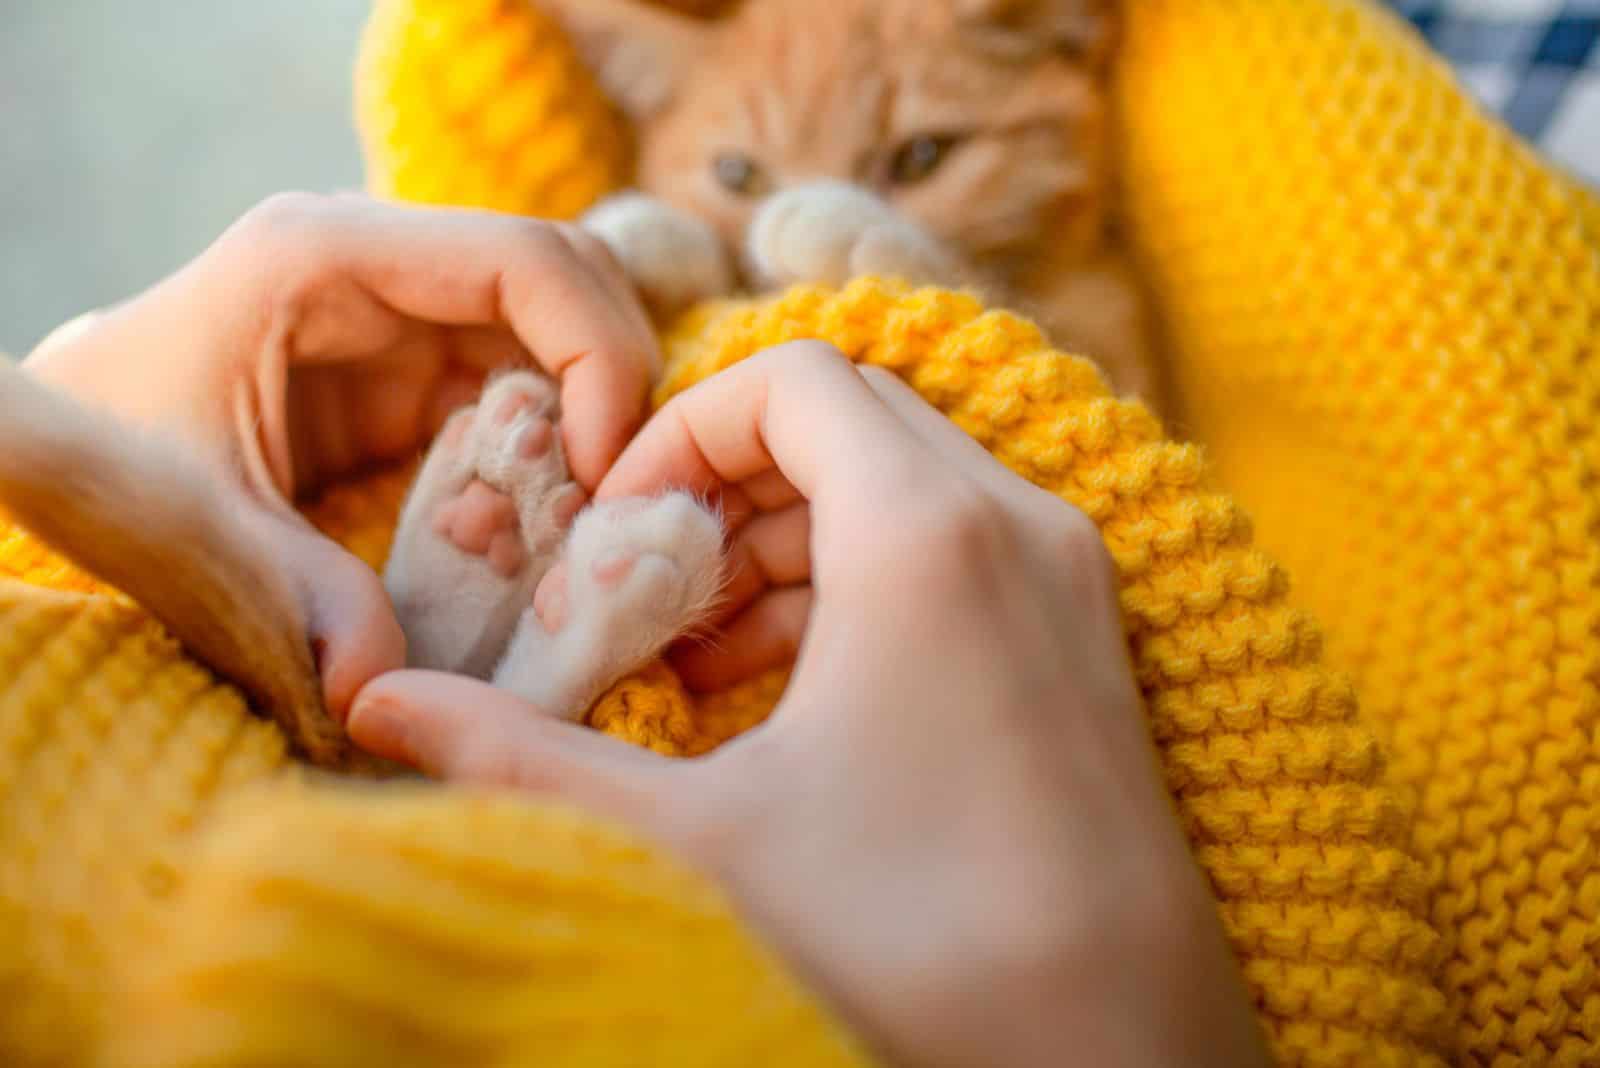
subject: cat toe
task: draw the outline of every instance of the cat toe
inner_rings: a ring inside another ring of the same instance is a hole
[[[714,602],[723,578],[723,529],[719,518],[687,494],[675,493],[654,500],[609,502],[593,507],[579,517],[569,541],[567,557],[574,581],[584,583],[606,610],[633,618],[649,617],[677,632],[699,623]]]
[[[851,275],[851,254],[861,235],[872,227],[897,220],[891,205],[872,194],[848,183],[825,181],[796,186],[769,198],[757,214],[748,231],[746,254],[750,273],[767,286],[803,283],[844,284]]]
[[[673,640],[690,632],[709,616],[723,582],[723,529],[717,516],[686,494],[674,493],[661,498],[604,502],[579,514],[560,562],[545,575],[495,676],[496,684],[524,697],[549,714],[576,720],[607,687],[659,656]]]
[[[572,484],[560,440],[558,422],[558,396],[552,383],[535,373],[522,371],[500,376],[486,388],[471,435],[475,471],[479,479],[504,495],[512,504],[527,557],[538,560],[552,555],[584,500],[581,489]],[[502,558],[509,561],[513,554],[505,553]]]
[[[619,194],[600,203],[581,220],[581,225],[608,246],[657,320],[669,319],[696,302],[729,294],[734,288],[734,273],[719,235],[708,223],[653,198],[638,194]]]
[[[497,537],[508,532],[515,533],[517,525],[517,511],[509,496],[480,480],[473,480],[459,496],[448,499],[441,504],[436,514],[434,531],[462,552],[472,555],[486,555]]]

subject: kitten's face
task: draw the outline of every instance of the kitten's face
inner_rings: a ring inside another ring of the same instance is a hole
[[[639,187],[713,223],[733,247],[765,197],[788,186],[818,179],[846,180],[871,189],[978,263],[1024,258],[1047,243],[1056,253],[1092,242],[1100,229],[1109,153],[1102,55],[1108,17],[1095,0],[747,0],[738,13],[722,22],[697,24],[654,55],[674,59],[655,106],[639,110]]]

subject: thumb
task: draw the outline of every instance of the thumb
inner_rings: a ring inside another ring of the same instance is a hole
[[[405,666],[406,642],[381,579],[368,565],[314,528],[298,514],[284,515],[275,511],[258,511],[255,517],[264,529],[262,543],[297,591],[304,615],[305,640],[312,650],[326,708],[333,719],[342,722],[360,688],[382,674]]]
[[[685,765],[563,720],[554,719],[516,696],[470,678],[433,672],[403,671],[385,675],[365,686],[355,698],[347,726],[354,742],[379,757],[405,764],[447,781],[470,785],[512,787],[557,798],[671,841],[691,791],[684,790]]]

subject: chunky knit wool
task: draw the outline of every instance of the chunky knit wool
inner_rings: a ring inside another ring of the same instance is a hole
[[[1542,164],[1505,129],[1479,116],[1436,60],[1385,16],[1359,5],[1149,0],[1129,6],[1134,21],[1125,66],[1129,204],[1177,340],[1186,429],[1206,442],[1222,480],[1256,518],[1262,542],[1295,574],[1298,596],[1328,627],[1330,657],[1354,676],[1367,719],[1392,755],[1389,778],[1414,804],[1409,850],[1428,874],[1428,917],[1442,939],[1435,978],[1447,1002],[1448,1047],[1466,1064],[1600,1064],[1600,696],[1600,485],[1600,236],[1597,200]]]
[[[716,891],[628,835],[563,809],[419,786],[361,786],[316,778],[289,764],[278,728],[250,716],[239,694],[187,659],[160,627],[118,595],[61,592],[0,577],[0,1064],[23,1066],[397,1066],[478,1065],[852,1066],[868,1061],[745,932]],[[86,582],[68,568],[11,547],[0,552],[0,573],[17,562],[72,587]],[[348,531],[356,548],[392,525],[392,511]],[[370,497],[393,496],[380,479]]]
[[[550,20],[522,0],[377,0],[364,37],[356,84],[357,111],[369,162],[369,184],[375,193],[423,203],[470,206],[561,217],[576,215],[627,176],[629,139],[575,53]]]
[[[1168,781],[1282,1062],[1295,1065],[1600,1064],[1597,696],[1595,464],[1600,458],[1600,204],[1474,111],[1407,30],[1354,0],[1139,0],[1130,14],[1121,72],[1130,219],[1170,324],[1185,409],[1180,426],[1208,449],[1168,444],[1145,412],[1108,399],[1088,365],[1050,350],[1033,328],[963,297],[874,281],[698,310],[673,330],[660,400],[766,344],[823,336],[859,360],[893,368],[1016,471],[1074,502],[1098,522],[1121,572],[1127,631]],[[420,786],[353,789],[312,779],[286,765],[281,740],[129,605],[15,533],[0,536],[0,1061],[25,1064],[861,1064],[842,1034],[743,933],[713,891],[627,837],[569,812]],[[523,0],[379,0],[367,40],[359,93],[376,187],[395,196],[570,215],[617,177],[624,140],[567,47]],[[699,753],[762,717],[781,691],[781,675],[698,704],[659,666],[617,687],[591,712],[591,725],[666,753]],[[405,472],[331,492],[311,515],[375,567],[382,561]],[[1297,585],[1258,548],[1237,498]]]
[[[1156,422],[1140,408],[1110,400],[1091,365],[1050,349],[1035,327],[961,296],[864,280],[839,293],[802,288],[777,301],[706,309],[674,333],[661,398],[765,347],[799,337],[825,337],[859,360],[896,370],[1015,469],[1076,503],[1099,523],[1123,573],[1130,638],[1171,783],[1202,862],[1220,889],[1225,917],[1273,1024],[1288,1043],[1298,1030],[1370,1063],[1418,1063],[1432,1042],[1440,1001],[1428,978],[1435,939],[1423,918],[1422,872],[1401,851],[1405,826],[1347,686],[1319,666],[1319,639],[1308,619],[1288,604],[1283,574],[1255,548],[1238,508],[1206,487],[1197,449],[1162,442]],[[492,1064],[508,1048],[530,1057],[550,1040],[525,1016],[540,999],[540,955],[564,950],[538,941],[500,977],[490,967],[435,977],[425,963],[400,971],[385,932],[408,951],[471,957],[498,945],[511,903],[500,899],[442,907],[417,895],[460,896],[455,862],[427,860],[423,887],[412,892],[394,868],[409,862],[417,831],[385,837],[377,805],[309,789],[294,795],[315,810],[298,826],[282,791],[253,798],[254,830],[226,821],[213,837],[233,865],[211,882],[204,850],[178,868],[192,890],[173,905],[151,978],[138,971],[123,991],[137,1020],[167,1020],[154,1064],[229,1063],[248,1058],[339,1063],[398,1056],[383,1021],[427,1011],[403,1045],[424,1062],[444,1055]],[[698,753],[766,714],[782,684],[773,677],[695,705],[663,666],[617,686],[590,717],[597,727],[669,753]],[[536,827],[514,861],[534,926],[571,926],[537,910],[587,908],[585,893],[632,898],[651,865],[616,882],[588,837],[550,845],[542,811],[505,804]],[[333,493],[311,510],[322,527],[377,564],[403,479],[395,475]],[[589,993],[683,988],[688,975],[660,985],[645,961],[583,954],[584,973],[609,964]],[[481,811],[441,795],[422,802],[461,851],[482,848]],[[1332,978],[1315,949],[1332,924],[1362,938]],[[616,1032],[599,1006],[584,1024],[612,1051],[659,1036]],[[549,865],[582,869],[585,892],[552,902]],[[610,931],[617,917],[585,915],[585,936],[630,944],[648,933]],[[834,1041],[800,1003],[771,1023],[810,1024],[811,1049]],[[349,1011],[320,1010],[320,1030],[281,1027],[337,993]],[[699,979],[753,997],[748,974],[730,983],[718,957]],[[1316,887],[1296,912],[1281,911],[1284,879]],[[28,555],[30,568],[77,586],[82,580]],[[67,668],[73,681],[119,669],[75,662]],[[1274,1005],[1278,989],[1318,995],[1313,1003]],[[790,989],[745,948],[766,988]],[[719,911],[720,953],[732,953],[734,928]],[[109,775],[125,755],[109,744],[96,757]],[[674,898],[662,906],[680,931],[689,905]],[[497,891],[505,875],[465,866]],[[179,664],[170,643],[142,655]],[[704,964],[708,949],[672,953]],[[327,840],[345,806],[347,829]],[[151,775],[138,749],[133,774]],[[55,738],[36,731],[48,756]],[[441,1001],[438,983],[461,993]],[[692,1033],[672,1017],[671,1034]],[[1219,759],[1242,770],[1219,774]]]
[[[685,323],[670,341],[663,397],[774,343],[808,337],[827,339],[856,360],[894,370],[1017,473],[1071,501],[1097,522],[1123,577],[1122,605],[1138,674],[1171,790],[1202,865],[1213,880],[1227,927],[1273,1036],[1289,1062],[1312,1064],[1417,1064],[1434,1062],[1443,1005],[1431,978],[1439,941],[1426,918],[1425,871],[1404,852],[1406,811],[1383,779],[1379,748],[1358,718],[1351,688],[1321,665],[1321,635],[1289,601],[1284,573],[1251,543],[1249,525],[1235,504],[1209,487],[1198,448],[1162,441],[1157,423],[1140,407],[1112,400],[1089,363],[1050,350],[1035,328],[1009,315],[985,313],[974,300],[937,291],[913,292],[863,279],[839,294],[802,288],[773,303],[720,308]]]

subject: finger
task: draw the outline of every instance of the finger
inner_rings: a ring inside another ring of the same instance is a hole
[[[954,470],[959,471],[1032,518],[1057,518],[1065,505],[1059,497],[1035,485],[1009,469],[973,438],[930,404],[908,384],[890,371],[875,367],[863,369],[863,377],[888,408],[937,455]]]
[[[678,791],[667,789],[676,766],[665,758],[580,726],[551,718],[515,696],[470,678],[431,672],[401,671],[380,677],[365,687],[355,699],[347,727],[353,740],[367,751],[451,782],[481,786],[512,787],[554,797],[635,826],[661,827],[661,813],[672,805]]]
[[[668,403],[631,443],[598,490],[597,498],[649,495],[674,487],[703,493],[779,471],[799,493],[815,503],[819,494],[859,500],[881,496],[925,450],[901,421],[888,410],[855,369],[836,349],[818,342],[797,342],[768,350],[694,386]]]
[[[759,515],[741,530],[731,546],[727,560],[728,579],[720,601],[719,619],[731,619],[772,587],[800,585],[810,580],[810,508],[802,502],[777,513]]]
[[[602,282],[618,290],[638,297],[637,287],[611,249],[605,242],[580,226],[564,222],[555,224],[578,253],[588,268],[597,274]],[[638,328],[654,336],[655,330],[642,299],[628,302],[627,307],[634,315]],[[658,366],[651,370],[658,374]]]
[[[642,419],[657,346],[632,293],[604,281],[602,274],[590,269],[562,231],[548,223],[485,212],[386,205],[361,198],[287,198],[258,211],[244,231],[256,240],[255,256],[276,254],[298,267],[299,284],[309,287],[325,280],[331,268],[401,316],[452,327],[507,325],[548,372],[560,379],[570,462],[575,476],[591,490]],[[306,319],[317,318],[316,292],[297,294],[307,305]],[[331,313],[347,314],[349,302],[332,297]],[[326,332],[307,322],[308,334]],[[333,358],[345,355],[322,346]]]
[[[414,332],[378,358],[361,365],[307,368],[298,378],[317,390],[321,374],[333,375],[329,397],[337,393],[337,402],[325,417],[324,436],[345,438],[346,454],[341,465],[331,469],[338,474],[372,462],[387,462],[409,455],[426,439],[429,401],[438,391],[446,369],[439,357],[441,329],[433,328]],[[339,453],[321,451],[320,443],[315,456],[325,468]]]
[[[513,332],[504,325],[459,327],[451,330],[444,335],[451,362],[478,372],[480,378],[489,373],[507,367],[524,367],[532,364],[532,356]]]
[[[929,404],[907,384],[889,372],[870,368],[863,377],[886,404],[954,470],[962,472],[1018,521],[1013,527],[1042,561],[1036,572],[1039,581],[1058,585],[1069,600],[1083,604],[1086,590],[1092,595],[1115,599],[1116,583],[1084,582],[1095,570],[1079,552],[1064,559],[1074,559],[1078,566],[1060,567],[1066,547],[1083,545],[1086,533],[1097,543],[1102,536],[1092,521],[1068,501],[1011,471],[977,442]],[[1109,558],[1102,553],[1096,563],[1110,571]],[[1112,605],[1113,615],[1121,610]]]
[[[987,450],[936,408],[930,404],[913,388],[892,372],[876,367],[862,368],[863,378],[878,397],[892,411],[937,454],[969,475],[987,477],[1006,470]]]
[[[754,507],[764,511],[774,512],[785,508],[802,499],[799,493],[779,470],[770,470],[745,481],[740,488]]]
[[[285,498],[290,499],[333,474],[350,469],[358,457],[351,425],[342,408],[340,377],[335,369],[317,368],[288,379],[285,388],[285,403],[281,410],[293,417],[282,423],[272,414],[267,415],[265,439],[269,441],[284,440],[288,445],[288,452],[280,452],[270,458],[276,485]],[[280,439],[275,430],[279,425],[286,428],[286,436]],[[286,481],[277,471],[289,476]]]
[[[356,695],[369,681],[406,665],[406,642],[380,579],[361,562],[330,543],[324,543],[323,554],[331,558],[325,564],[299,570],[302,575],[316,575],[316,581],[307,583],[308,634],[313,646],[328,712],[336,721],[344,721]]]
[[[686,685],[698,692],[716,692],[754,677],[766,671],[792,663],[797,657],[807,626],[813,601],[813,591],[809,586],[774,591],[759,599],[719,632],[714,643],[685,642],[672,653],[671,662]]]
[[[592,493],[642,423],[648,400],[648,379],[639,365],[610,357],[602,351],[590,350],[578,354],[564,368],[551,370],[560,377],[562,414],[561,427],[563,444],[573,478]]]
[[[760,513],[759,509],[753,504],[743,487],[734,485],[725,485],[704,494],[706,506],[721,516],[725,532],[730,535],[738,532],[753,518]]]
[[[319,532],[297,514],[252,508],[240,511],[241,519],[263,529],[262,543],[275,546],[275,557],[297,584],[301,603],[305,606],[305,640],[310,642],[327,712],[342,723],[358,691],[376,677],[404,666],[407,646],[380,578],[365,564]]]

